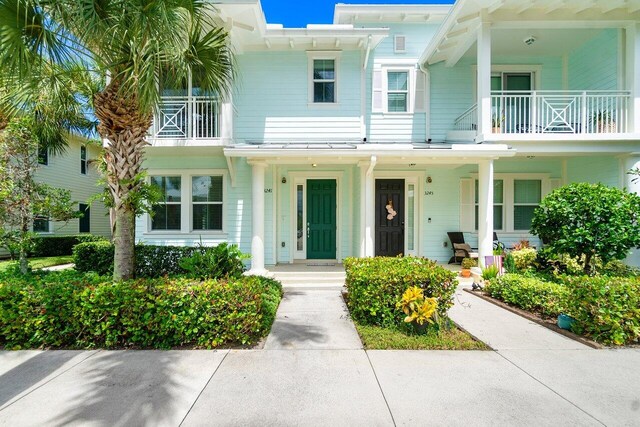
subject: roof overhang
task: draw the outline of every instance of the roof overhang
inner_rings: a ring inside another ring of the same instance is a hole
[[[228,157],[238,157],[256,159],[262,159],[284,163],[291,162],[298,162],[307,163],[313,160],[324,160],[334,163],[353,163],[376,156],[378,163],[435,163],[444,161],[450,163],[475,163],[479,160],[494,159],[515,156],[516,152],[507,145],[497,144],[486,145],[478,144],[335,144],[303,144],[289,143],[287,144],[267,144],[259,146],[248,144],[242,144],[224,148],[224,154]]]
[[[366,23],[378,22],[389,23],[393,22],[412,23],[440,23],[445,19],[451,9],[451,5],[420,5],[414,4],[398,5],[377,5],[355,4],[336,4],[334,14],[334,24],[355,24],[359,22]]]
[[[622,28],[640,21],[640,3],[635,0],[590,0],[574,1],[562,0],[539,2],[516,0],[457,0],[438,32],[420,57],[420,64],[434,64],[445,60],[447,66],[454,66],[477,40],[477,32],[481,23],[490,23],[493,28],[513,29],[590,28]]]

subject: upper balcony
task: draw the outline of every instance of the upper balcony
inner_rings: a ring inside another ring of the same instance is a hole
[[[204,145],[221,145],[222,141],[221,122],[221,102],[216,96],[163,96],[161,102],[154,116],[153,124],[149,134],[152,145],[157,146]]]
[[[499,90],[491,92],[491,139],[508,140],[530,140],[531,138],[560,140],[581,139],[597,139],[622,137],[630,132],[632,119],[630,112],[631,92],[622,90],[556,91],[548,90],[534,91]],[[454,120],[454,132],[470,132],[473,137],[478,129],[478,112],[477,103]]]

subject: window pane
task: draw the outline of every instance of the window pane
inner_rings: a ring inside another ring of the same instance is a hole
[[[223,202],[223,187],[222,185],[223,181],[222,176],[196,176],[192,178],[192,200],[195,202]]]
[[[388,82],[388,90],[393,91],[398,90],[402,91],[406,91],[408,86],[408,72],[387,72]]]
[[[297,228],[296,226],[297,234],[297,250],[302,252],[303,248],[304,235],[303,214],[303,186],[298,184],[297,189]]]
[[[494,219],[493,221],[494,225],[493,226],[494,230],[502,230],[503,228],[503,209],[502,205],[494,205],[493,210]]]
[[[514,206],[514,230],[530,230],[532,221],[534,210],[537,209],[537,206]]]
[[[319,103],[333,103],[335,99],[334,93],[335,83],[331,82],[315,82],[314,85],[314,102]]]
[[[200,204],[198,205],[193,205],[193,230],[222,230],[222,205],[216,204]]]
[[[164,204],[158,204],[152,208],[154,213],[152,220],[152,230],[181,230],[181,206],[178,204],[172,204],[168,205]]]
[[[38,147],[37,155],[38,157],[38,163],[42,165],[48,165],[48,149],[42,147]]]
[[[49,219],[47,218],[36,218],[33,223],[33,231],[36,232],[48,232],[50,231],[49,226]]]
[[[388,93],[388,112],[407,112],[407,93]]]
[[[167,202],[181,202],[181,177],[172,177],[152,176],[151,181],[152,185],[157,186],[162,194],[161,200]]]
[[[494,180],[494,203],[503,203],[504,195],[504,189],[503,180]]]
[[[529,203],[536,204],[540,203],[541,199],[541,180],[514,180],[514,203]]]
[[[324,59],[322,60],[314,60],[314,70],[313,75],[314,80],[335,80],[335,60]]]
[[[79,211],[83,215],[79,220],[79,233],[90,233],[90,207],[85,204],[79,204]]]

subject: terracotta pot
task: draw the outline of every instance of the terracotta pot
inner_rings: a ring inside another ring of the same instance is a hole
[[[471,275],[471,270],[469,269],[462,269],[461,274],[461,276],[465,278],[469,278]]]

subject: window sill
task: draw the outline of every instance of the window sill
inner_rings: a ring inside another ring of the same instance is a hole
[[[203,235],[215,237],[228,237],[228,233],[221,231],[195,230],[188,232],[183,232],[179,230],[149,230],[151,231],[144,232],[142,236],[162,236],[166,235],[173,236],[179,236],[190,237]]]
[[[309,102],[308,104],[308,108],[329,109],[335,108],[339,108],[340,104],[336,102],[332,103],[319,103]]]

